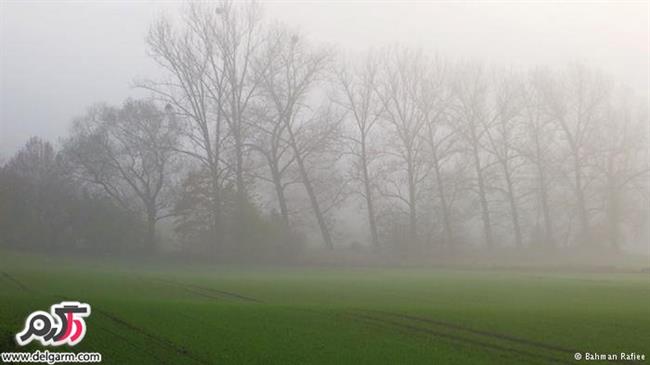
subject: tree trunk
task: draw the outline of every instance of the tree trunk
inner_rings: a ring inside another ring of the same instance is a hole
[[[511,216],[515,237],[515,241],[516,247],[520,248],[523,247],[523,241],[522,237],[520,224],[519,219],[519,213],[518,208],[516,204],[516,198],[509,170],[507,166],[507,160],[504,163],[504,172],[506,180],[507,188],[508,199],[510,207],[511,212]]]
[[[619,212],[618,195],[614,188],[610,187],[609,191],[607,215],[609,240],[612,248],[617,249],[619,248],[620,243],[619,235],[620,237],[619,228]]]
[[[443,220],[443,225],[445,240],[444,244],[447,248],[451,248],[453,243],[453,236],[451,224],[451,220],[446,198],[442,179],[440,166],[437,154],[432,139],[432,160],[434,167],[436,182],[438,193],[442,210]]]
[[[412,153],[409,149],[408,153],[407,170],[408,179],[409,213],[409,233],[411,244],[417,243],[417,221],[416,198],[416,191],[413,161],[412,157]]]
[[[221,238],[221,202],[220,189],[218,179],[218,173],[213,165],[211,168],[211,177],[212,182],[211,186],[212,202],[211,200],[212,227],[214,238],[214,251],[215,257],[219,255],[222,243]]]
[[[241,132],[236,130],[234,133],[235,139],[235,146],[236,164],[235,168],[236,178],[236,186],[237,194],[239,202],[243,207],[243,203],[246,199],[246,191],[243,174],[243,150]]]
[[[287,122],[287,129],[290,139],[289,141],[294,152],[303,184],[309,197],[312,209],[316,217],[317,221],[325,245],[329,250],[333,249],[333,244],[330,233],[321,210],[310,180],[303,161],[302,155],[301,155],[293,132],[289,124]]]
[[[612,248],[618,249],[620,244],[619,222],[620,216],[620,202],[615,173],[613,163],[613,157],[608,159],[607,184],[607,208],[608,236]]]
[[[156,228],[155,230],[156,222],[156,212],[153,207],[149,206],[147,209],[147,225],[146,246],[149,254],[156,250]]]
[[[365,135],[362,135],[362,139],[361,148],[362,150],[361,155],[363,175],[363,180],[366,200],[369,225],[370,232],[371,236],[372,244],[375,248],[379,247],[378,235],[377,230],[374,209],[374,203],[372,199],[372,192],[369,175],[367,163],[366,146],[365,139]]]
[[[235,157],[236,199],[236,205],[235,209],[236,219],[236,223],[234,226],[234,244],[239,245],[243,244],[246,226],[245,228],[246,221],[245,206],[247,199],[243,175],[243,148],[241,132],[241,124],[239,124],[233,133],[235,141]]]
[[[550,208],[548,202],[548,193],[545,180],[545,176],[540,166],[540,171],[538,176],[540,185],[540,196],[542,208],[543,218],[544,216],[545,236],[546,240],[549,247],[555,247],[555,241],[553,229],[552,220],[550,212]]]
[[[484,236],[485,243],[488,248],[492,248],[493,246],[492,230],[489,209],[487,200],[479,154],[476,144],[473,146],[473,155],[475,168],[476,172],[479,191],[479,197],[481,208],[481,215],[483,224]]]
[[[589,220],[587,212],[582,181],[582,170],[580,164],[578,153],[574,151],[574,168],[575,188],[577,200],[577,205],[580,228],[580,236],[579,240],[583,243],[588,243],[590,237],[589,230]]]
[[[545,230],[544,237],[546,239],[548,247],[555,247],[555,242],[552,221],[548,200],[548,194],[546,180],[546,176],[542,162],[542,153],[538,135],[535,133],[535,145],[537,172],[540,191],[540,197]]]
[[[285,228],[289,229],[289,216],[287,204],[283,186],[282,187],[281,175],[278,167],[276,163],[269,159],[269,164],[271,171],[272,178],[275,189],[282,218]]]

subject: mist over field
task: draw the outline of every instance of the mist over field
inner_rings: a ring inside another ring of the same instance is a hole
[[[471,265],[484,261],[496,265],[543,264],[616,266],[623,262],[647,263],[650,244],[648,130],[648,5],[643,3],[603,3],[543,4],[423,2],[414,3],[156,2],[2,2],[0,230],[0,245],[6,249],[54,254],[183,258],[208,263],[399,264]]]

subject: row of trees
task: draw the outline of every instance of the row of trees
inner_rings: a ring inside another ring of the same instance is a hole
[[[626,241],[648,239],[648,107],[597,72],[582,66],[572,66],[563,71],[493,69],[474,63],[454,63],[408,48],[390,47],[345,61],[330,49],[315,46],[287,27],[266,22],[256,4],[223,2],[218,7],[189,3],[178,25],[163,17],[152,25],[147,41],[149,52],[166,76],[155,80],[137,80],[136,86],[152,93],[151,101],[129,100],[118,108],[98,104],[77,120],[59,155],[65,176],[89,194],[130,215],[140,217],[144,246],[150,249],[157,243],[156,223],[166,218],[174,223],[174,236],[188,251],[243,256],[264,252],[284,255],[305,240],[322,243],[327,249],[352,240],[336,230],[338,216],[353,209],[367,243],[379,249],[391,247],[401,250],[425,247],[456,248],[479,241],[489,248],[499,245],[556,247],[577,244],[606,244],[618,248]],[[4,177],[12,174],[23,150],[4,166]]]
[[[533,243],[551,248],[558,245],[607,243],[617,249],[624,238],[641,242],[647,238],[648,198],[648,126],[647,105],[638,102],[625,90],[619,90],[599,73],[582,66],[572,66],[561,72],[539,69],[524,72],[490,69],[474,64],[451,64],[408,49],[395,48],[371,56],[354,71],[340,71],[337,78],[343,90],[342,103],[352,121],[348,132],[355,164],[353,173],[364,197],[372,240],[377,244],[376,200],[392,199],[402,206],[407,224],[406,242],[435,242],[450,247],[473,236],[467,234],[474,222],[480,223],[483,243],[488,248],[499,242],[512,242],[517,248]]]

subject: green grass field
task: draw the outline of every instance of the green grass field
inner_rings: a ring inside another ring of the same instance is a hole
[[[163,269],[154,265],[114,264],[104,261],[77,263],[0,252],[0,347],[4,351],[30,351],[39,348],[33,344],[21,349],[14,344],[13,335],[21,330],[26,316],[34,310],[48,310],[50,305],[65,299],[86,302],[92,306],[86,338],[74,351],[100,351],[106,364],[471,364],[574,363],[574,352],[620,353],[631,352],[650,354],[650,275],[642,273],[569,273],[536,271],[411,269],[283,268],[186,267],[179,265]]]

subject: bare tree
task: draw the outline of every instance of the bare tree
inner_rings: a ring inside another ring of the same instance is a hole
[[[321,77],[330,59],[330,52],[311,50],[301,37],[281,28],[275,28],[271,33],[271,39],[265,55],[267,61],[259,74],[262,85],[262,91],[286,131],[286,141],[291,148],[296,165],[307,194],[324,242],[327,248],[332,249],[333,244],[329,228],[310,175],[307,160],[313,152],[329,142],[337,128],[336,124],[327,119],[319,119],[317,112],[311,109],[309,104],[314,88]]]
[[[610,94],[610,85],[602,76],[589,70],[583,66],[574,66],[557,80],[546,80],[543,96],[547,111],[559,128],[568,148],[568,156],[571,165],[569,169],[572,179],[573,190],[576,197],[576,208],[579,226],[579,240],[584,243],[590,240],[590,225],[589,208],[587,204],[588,185],[593,179],[589,166],[593,156],[592,141],[598,128],[598,124],[603,122],[605,108]]]
[[[643,197],[636,191],[643,188],[647,192],[648,177],[650,177],[650,168],[646,149],[648,132],[649,134],[647,116],[644,112],[638,113],[630,104],[630,98],[628,93],[621,93],[620,97],[612,103],[607,112],[606,120],[598,130],[598,135],[594,140],[597,157],[594,164],[602,187],[604,204],[604,214],[607,236],[610,245],[616,249],[620,249],[622,236],[622,225],[626,220],[624,215],[633,212],[635,204],[630,200]]]
[[[379,247],[379,242],[376,218],[374,194],[376,188],[370,170],[370,164],[379,157],[377,153],[373,153],[371,143],[372,133],[383,112],[381,103],[376,93],[378,74],[378,64],[371,53],[362,64],[352,68],[344,66],[337,71],[337,80],[340,87],[342,96],[339,104],[346,110],[354,132],[346,137],[349,141],[349,152],[356,158],[352,163],[354,176],[362,185],[360,193],[365,200],[367,216],[372,246]]]
[[[543,233],[541,239],[550,247],[555,247],[556,241],[551,209],[550,185],[552,181],[552,169],[554,165],[553,150],[556,146],[555,139],[557,132],[552,119],[544,111],[543,100],[540,94],[543,80],[543,75],[541,71],[531,72],[524,85],[525,89],[522,93],[523,101],[523,122],[524,134],[517,144],[517,149],[532,165],[537,199],[543,222]]]
[[[256,109],[256,122],[253,127],[256,133],[252,136],[251,140],[246,146],[262,155],[268,167],[269,173],[269,177],[262,175],[257,175],[257,177],[273,184],[275,193],[283,223],[288,229],[290,226],[290,213],[286,194],[286,190],[289,185],[300,182],[287,176],[291,174],[291,168],[295,161],[295,154],[291,151],[291,146],[288,142],[287,129],[287,125],[277,112],[276,108],[268,103],[260,102]]]
[[[163,18],[152,25],[147,39],[150,55],[166,72],[166,77],[161,81],[139,81],[135,85],[150,91],[168,105],[167,110],[183,128],[179,129],[184,141],[178,147],[178,151],[197,160],[209,172],[211,191],[209,195],[210,200],[212,231],[217,242],[221,237],[222,205],[221,187],[228,176],[229,171],[224,163],[223,151],[228,137],[223,115],[224,91],[225,76],[222,70],[222,58],[218,49],[212,45],[218,15],[193,3],[187,10],[184,28],[181,32],[176,32],[169,20]]]
[[[237,205],[241,215],[248,197],[245,177],[246,163],[246,142],[249,137],[249,125],[253,124],[251,107],[260,83],[252,67],[263,42],[263,26],[260,8],[255,3],[222,1],[216,7],[195,3],[189,4],[185,13],[183,28],[179,34],[175,32],[169,21],[162,19],[151,28],[148,41],[152,56],[168,73],[170,80],[159,82],[140,82],[139,86],[152,91],[172,106],[175,116],[186,121],[185,136],[188,142],[180,151],[197,159],[210,171],[212,179],[213,223],[216,238],[220,237],[223,203],[220,187],[233,174],[238,200]],[[232,147],[229,151],[226,146]]]
[[[427,175],[424,152],[425,140],[421,137],[426,124],[425,116],[418,104],[422,90],[421,84],[428,76],[428,60],[421,52],[396,48],[388,50],[385,54],[381,65],[382,79],[377,84],[376,90],[383,107],[382,117],[390,126],[396,137],[393,143],[394,150],[390,153],[398,160],[397,170],[404,173],[405,177],[406,193],[401,192],[402,185],[399,181],[393,182],[394,188],[392,192],[384,192],[388,196],[396,198],[406,204],[408,211],[409,241],[418,242],[418,233],[417,224],[418,218],[417,207],[421,184]]]
[[[100,186],[105,193],[125,208],[137,211],[144,215],[147,225],[147,239],[150,249],[155,245],[155,226],[158,221],[168,216],[172,201],[169,195],[171,184],[171,174],[173,167],[174,149],[178,140],[175,124],[166,113],[162,112],[151,102],[143,101],[127,100],[121,109],[99,106],[90,109],[87,115],[75,121],[72,134],[66,145],[66,153],[69,162],[73,165],[76,176],[85,181]]]
[[[448,65],[436,59],[431,65],[432,71],[422,83],[422,90],[417,101],[419,107],[424,116],[426,127],[423,134],[430,153],[430,163],[434,176],[433,187],[434,185],[439,204],[433,204],[439,206],[441,211],[444,242],[443,245],[450,248],[454,241],[453,227],[451,209],[451,203],[448,190],[446,186],[444,174],[445,166],[456,153],[457,137],[456,132],[449,126],[451,94],[448,81]]]
[[[481,118],[483,132],[486,137],[485,149],[495,157],[497,163],[500,167],[504,181],[505,189],[500,189],[505,196],[508,203],[515,240],[516,247],[523,247],[523,241],[517,187],[517,174],[519,169],[525,165],[525,160],[516,147],[516,143],[521,137],[519,128],[522,105],[521,96],[523,92],[522,86],[516,75],[507,73],[496,76],[494,83],[492,95],[494,107],[494,118]]]
[[[211,58],[210,63],[213,68],[220,67],[220,74],[224,77],[220,97],[223,97],[223,102],[218,103],[221,114],[228,125],[234,144],[234,173],[238,197],[243,208],[243,202],[247,197],[246,186],[244,177],[245,171],[244,158],[247,135],[246,129],[247,121],[251,116],[249,110],[252,106],[255,95],[260,86],[260,81],[258,73],[254,71],[254,63],[264,43],[264,36],[265,29],[262,22],[261,9],[258,4],[246,2],[238,3],[231,1],[222,1],[217,9],[217,21],[209,24],[211,25],[209,42],[213,44],[221,58],[218,65]]]
[[[493,230],[488,202],[488,195],[485,174],[485,165],[483,161],[482,148],[485,138],[485,129],[481,126],[491,124],[495,116],[489,109],[488,100],[488,80],[482,67],[469,65],[456,70],[455,78],[452,84],[453,99],[452,108],[454,115],[454,126],[458,134],[464,141],[474,169],[476,181],[476,191],[479,199],[483,229],[484,242],[489,249],[493,246]]]

